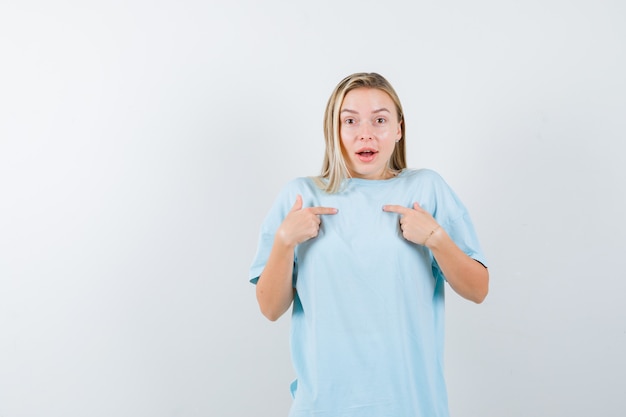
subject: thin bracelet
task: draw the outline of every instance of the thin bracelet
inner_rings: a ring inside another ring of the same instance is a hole
[[[441,226],[439,225],[434,229],[433,229],[424,241],[422,245],[425,246],[427,242],[432,236]]]

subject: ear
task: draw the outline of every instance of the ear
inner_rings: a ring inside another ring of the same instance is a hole
[[[401,140],[402,136],[402,120],[401,120],[398,122],[396,136],[395,141],[398,142]]]

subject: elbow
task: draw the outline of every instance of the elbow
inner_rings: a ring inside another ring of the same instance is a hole
[[[274,322],[278,320],[282,315],[284,313],[270,309],[261,307],[260,305],[261,314],[262,313],[264,317],[266,317],[269,321]]]
[[[486,298],[488,294],[489,290],[489,275],[487,270],[485,267],[485,275],[483,284],[476,290],[471,299],[471,300],[477,304],[481,304]]]
[[[481,291],[474,294],[470,301],[472,301],[477,304],[481,304],[486,298],[488,294],[488,288],[486,287],[485,289]]]
[[[269,281],[265,282],[263,279],[259,279],[256,286],[256,297],[261,313],[270,321],[276,321],[288,310],[293,300],[294,289],[291,286],[291,281],[288,281],[288,286],[269,287],[267,286]]]
[[[267,293],[261,289],[257,286],[257,301],[261,312],[264,317],[273,322],[277,321],[285,312],[289,308],[289,304],[285,305],[285,303],[279,301],[272,297],[268,297]]]

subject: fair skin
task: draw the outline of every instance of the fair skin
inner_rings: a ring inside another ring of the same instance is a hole
[[[401,139],[401,123],[398,119],[395,105],[387,93],[377,89],[359,88],[347,93],[342,104],[340,115],[340,136],[347,167],[352,177],[374,180],[387,179],[394,175],[387,169],[396,141]],[[293,206],[276,232],[270,256],[256,286],[256,295],[262,313],[270,320],[276,320],[289,309],[294,297],[292,278],[295,246],[303,242],[317,237],[323,216],[338,215],[337,209],[328,207],[303,207],[302,198],[299,194]],[[489,276],[486,267],[464,254],[432,216],[415,202],[412,208],[396,205],[385,205],[382,211],[398,214],[403,237],[414,244],[426,246],[432,253],[453,290],[466,299],[479,303],[487,296]]]
[[[476,303],[480,303],[487,297],[489,278],[488,269],[478,262],[468,256],[456,245],[443,228],[439,226],[434,218],[416,202],[412,208],[396,205],[385,205],[382,211],[400,214],[400,226],[405,239],[419,245],[423,245],[430,249],[446,279],[455,292],[463,297]]]
[[[360,88],[349,91],[344,98],[340,112],[340,136],[346,164],[351,177],[369,179],[386,179],[392,176],[388,168],[389,161],[395,148],[395,143],[402,137],[401,123],[398,119],[396,107],[389,95],[382,90],[366,88]]]
[[[290,306],[293,300],[292,278],[295,246],[310,239],[317,237],[321,221],[321,215],[335,215],[338,209],[325,207],[315,207],[303,208],[302,197],[298,195],[293,206],[276,232],[271,252],[265,267],[256,285],[256,295],[262,313],[271,321],[277,320]]]

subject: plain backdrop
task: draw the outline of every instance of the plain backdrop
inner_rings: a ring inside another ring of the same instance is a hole
[[[326,101],[336,83],[351,72],[376,71],[389,78],[405,106],[409,166],[438,170],[468,206],[489,261],[492,291],[483,305],[473,305],[447,290],[446,372],[453,417],[622,416],[626,414],[626,258],[624,251],[626,196],[626,3],[620,0],[331,1],[173,0],[52,1],[4,0],[0,4],[0,417],[209,417],[286,416],[291,400],[288,387],[294,376],[289,356],[289,314],[272,324],[260,315],[248,276],[261,222],[280,188],[294,177],[318,174],[323,156],[322,116]]]

